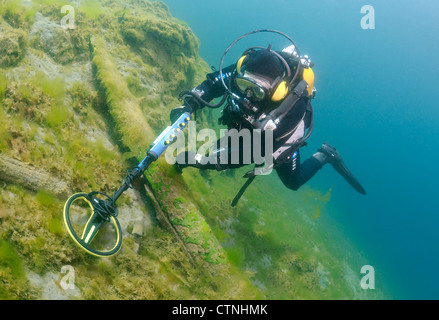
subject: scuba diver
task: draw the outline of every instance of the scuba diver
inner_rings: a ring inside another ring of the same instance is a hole
[[[183,106],[171,110],[170,117],[172,122],[185,112],[193,113],[206,105],[212,108],[220,107],[228,100],[219,119],[220,124],[239,131],[245,129],[253,130],[258,129],[264,134],[268,129],[273,131],[273,167],[285,186],[290,189],[297,190],[314,176],[325,164],[330,163],[339,174],[359,193],[366,194],[365,190],[344,163],[338,151],[328,143],[324,143],[311,157],[301,162],[299,149],[304,146],[313,128],[313,114],[311,102],[315,96],[313,63],[308,56],[301,56],[297,47],[293,40],[281,32],[272,30],[257,30],[240,37],[228,47],[222,58],[219,71],[207,74],[205,81],[191,90],[184,91],[179,95],[184,101]],[[236,42],[249,35],[258,32],[273,32],[285,37],[293,43],[279,52],[267,47],[253,47],[246,50],[235,64],[222,68],[225,55]],[[197,154],[191,150],[177,156],[176,169],[180,172],[188,166],[203,169],[214,169],[218,171],[237,168],[244,166],[243,142],[238,146],[239,156],[238,163],[215,161],[207,161],[209,157],[219,157],[225,153],[230,156],[233,148],[224,149],[219,139],[214,154]],[[255,169],[244,176],[250,178],[233,201],[232,206],[236,204],[242,194],[257,174]],[[218,105],[211,105],[209,101],[224,96]]]

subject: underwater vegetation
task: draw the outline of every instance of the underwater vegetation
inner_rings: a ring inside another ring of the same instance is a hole
[[[121,198],[120,219],[124,233],[123,249],[111,258],[101,259],[85,254],[70,238],[62,222],[64,200],[73,192],[98,190],[110,194],[119,187],[126,171],[142,159],[149,145],[169,123],[169,111],[180,104],[178,93],[201,82],[210,67],[198,56],[199,42],[188,25],[172,17],[166,5],[156,1],[129,0],[122,3],[114,0],[69,2],[45,0],[27,1],[0,0],[0,156],[4,165],[0,172],[0,299],[320,299],[364,298],[366,293],[354,288],[359,279],[346,276],[346,268],[361,259],[353,250],[348,255],[336,245],[332,245],[319,222],[330,199],[330,189],[326,195],[310,189],[294,196],[294,206],[284,198],[274,177],[263,177],[249,189],[236,208],[230,208],[230,201],[240,187],[242,172],[235,174],[187,170],[181,175],[162,159],[153,164],[136,187]],[[74,267],[76,291],[63,290],[60,284],[62,267],[67,265]],[[63,15],[60,10],[65,3],[75,7],[75,29],[64,29],[59,25]],[[196,115],[200,126],[209,126],[215,115],[208,109]],[[30,179],[13,172],[16,167],[24,167]],[[41,177],[54,182],[44,187],[36,187]],[[133,232],[140,220],[142,232]]]

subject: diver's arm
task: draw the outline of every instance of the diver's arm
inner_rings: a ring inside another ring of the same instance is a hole
[[[206,80],[192,90],[192,94],[196,94],[200,98],[205,101],[209,103],[214,99],[222,96],[227,92],[223,85],[221,79],[219,71],[207,74]],[[183,98],[184,100],[183,106],[173,109],[170,114],[171,122],[176,119],[185,112],[189,112],[192,113],[206,106],[202,103],[201,103],[194,97],[190,95],[187,95]],[[234,64],[223,69],[223,75],[226,85],[230,80],[236,65]]]
[[[227,92],[221,80],[221,76],[219,71],[214,72],[206,75],[206,80],[200,85],[204,91],[204,95],[201,97],[206,101],[210,101],[223,95]],[[236,67],[236,64],[232,64],[222,70],[222,74],[224,79],[224,82],[227,86],[232,76],[234,71]]]

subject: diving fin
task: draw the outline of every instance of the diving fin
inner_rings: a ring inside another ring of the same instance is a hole
[[[366,196],[366,191],[355,177],[349,170],[343,161],[340,155],[336,149],[328,143],[323,143],[321,147],[317,150],[322,153],[326,156],[326,161],[330,163],[333,167],[352,187],[358,192]]]

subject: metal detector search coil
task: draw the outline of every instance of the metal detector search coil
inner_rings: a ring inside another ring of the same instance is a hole
[[[64,207],[64,221],[70,235],[75,242],[88,253],[100,257],[108,257],[118,252],[122,243],[122,231],[119,222],[115,216],[108,215],[107,217],[103,217],[99,212],[95,210],[95,206],[101,201],[106,201],[94,197],[94,195],[85,193],[76,193],[68,199]],[[84,228],[82,235],[80,236],[75,232],[70,211],[72,204],[80,199],[84,200],[90,206],[92,213]],[[107,222],[112,224],[115,230],[115,236],[116,240],[114,246],[108,250],[100,250],[92,247],[92,243],[99,231],[103,226]]]

